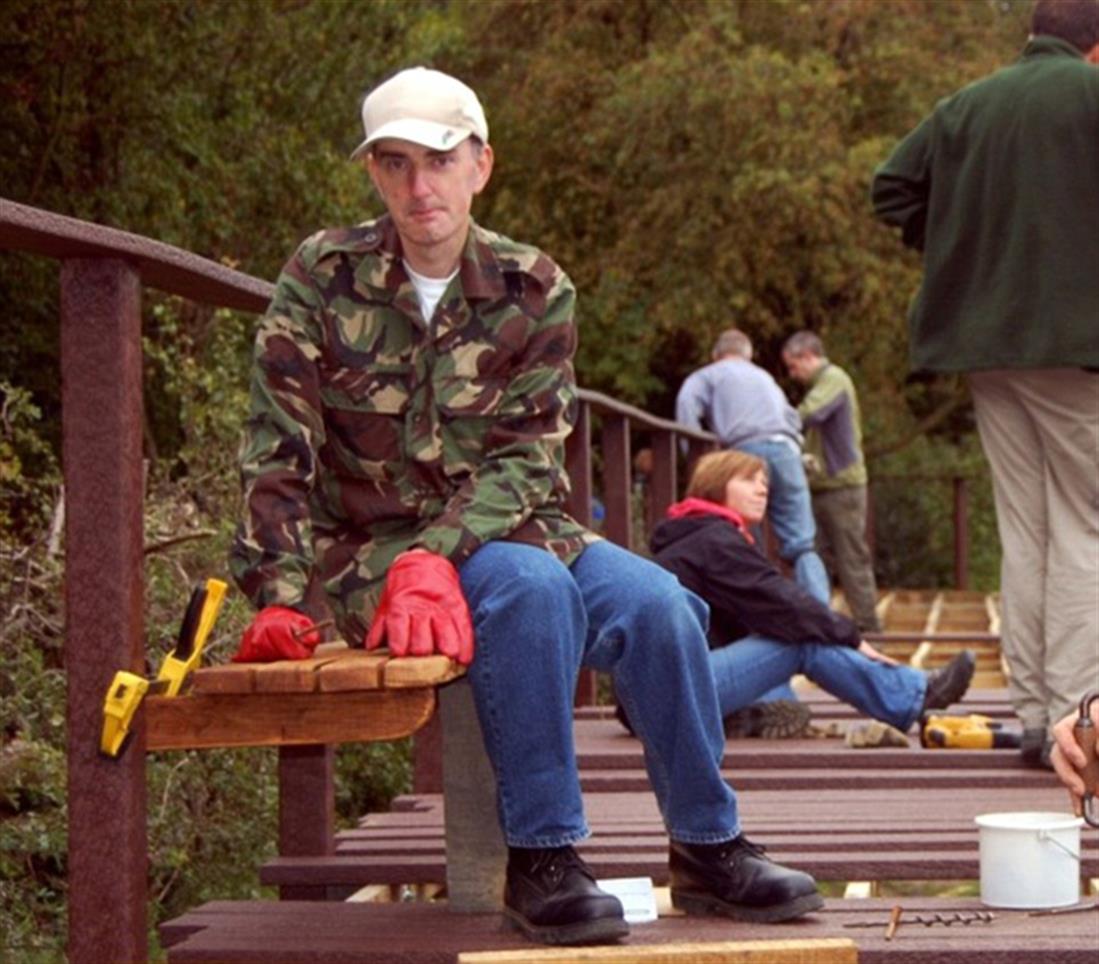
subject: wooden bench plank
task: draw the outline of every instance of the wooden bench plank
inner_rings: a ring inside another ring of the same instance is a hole
[[[390,658],[387,652],[369,652],[362,650],[350,650],[341,659],[328,663],[318,670],[318,691],[322,693],[351,691],[361,689],[381,689],[384,685],[383,669]]]
[[[436,693],[431,687],[401,690],[369,690],[330,694],[302,693],[194,694],[177,697],[150,697],[144,702],[147,719],[147,746],[148,750],[317,744],[400,739],[413,733],[427,722],[436,707]]]
[[[200,668],[193,673],[188,681],[188,688],[185,692],[191,694],[230,694],[251,693],[254,688],[254,672],[257,664],[246,663],[240,664],[231,663]]]
[[[448,657],[439,655],[415,657],[394,657],[385,664],[383,672],[385,688],[398,689],[444,684],[465,675],[466,669]]]
[[[254,691],[258,693],[312,693],[318,689],[318,671],[327,665],[342,661],[347,658],[346,654],[333,652],[301,660],[284,660],[256,665],[253,676]]]

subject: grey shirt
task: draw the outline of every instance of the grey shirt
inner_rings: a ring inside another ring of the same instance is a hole
[[[678,394],[676,404],[676,421],[689,427],[709,429],[718,436],[723,447],[734,448],[740,444],[775,437],[784,437],[801,447],[800,417],[770,374],[750,361],[739,359],[722,359],[695,371],[684,382]]]

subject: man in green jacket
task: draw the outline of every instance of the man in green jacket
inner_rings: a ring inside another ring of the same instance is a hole
[[[797,409],[805,435],[805,453],[812,458],[808,476],[819,551],[832,572],[838,577],[854,620],[862,632],[880,632],[881,626],[876,611],[877,591],[872,558],[866,539],[867,502],[867,472],[861,444],[862,432],[857,394],[849,374],[826,358],[823,343],[815,333],[801,330],[788,338],[783,347],[782,359],[792,378],[809,388]]]
[[[1033,11],[1031,36],[1017,62],[946,97],[898,146],[873,177],[872,201],[879,218],[901,229],[903,242],[923,252],[925,278],[910,310],[911,362],[916,372],[967,372],[981,439],[991,466],[1002,550],[1002,636],[1014,706],[1024,728],[1022,755],[1031,764],[1049,765],[1050,726],[1069,712],[1083,691],[1099,683],[1099,125],[1099,4],[1096,0],[1039,0]]]
[[[471,203],[487,184],[494,164],[485,115],[475,92],[454,77],[426,68],[403,70],[371,91],[361,107],[365,138],[353,156],[361,160],[388,213],[362,225],[319,232],[305,241],[284,268],[257,336],[248,422],[241,457],[245,509],[230,558],[235,579],[258,610],[236,659],[257,661],[305,656],[318,639],[313,618],[326,606],[349,644],[415,656],[440,652],[469,666],[468,676],[496,786],[498,815],[508,851],[504,905],[508,920],[534,940],[558,944],[614,941],[629,932],[619,900],[600,889],[573,845],[587,836],[573,738],[572,706],[581,667],[607,671],[637,730],[669,837],[671,900],[685,911],[760,921],[789,920],[823,905],[812,877],[772,862],[741,833],[735,793],[721,776],[724,740],[705,633],[707,608],[664,569],[593,534],[568,515],[563,445],[576,417],[574,288],[567,276],[545,253],[488,231],[471,220]]]

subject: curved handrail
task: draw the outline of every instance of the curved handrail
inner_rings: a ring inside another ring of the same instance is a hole
[[[143,283],[164,292],[197,301],[245,311],[262,312],[275,291],[272,284],[171,245],[122,230],[92,223],[21,204],[0,197],[0,249],[24,251],[63,260],[74,258],[117,258],[133,265],[139,272]]]
[[[59,259],[99,257],[121,259],[136,267],[144,284],[163,292],[214,305],[258,313],[265,310],[274,293],[273,284],[177,247],[123,230],[93,223],[25,205],[0,197],[0,249],[17,250]],[[672,432],[700,442],[717,443],[713,433],[693,429],[656,416],[597,391],[579,389],[579,397],[596,411],[622,416],[643,429]]]
[[[716,444],[718,440],[714,434],[706,431],[693,429],[682,424],[661,418],[594,390],[579,389],[579,396],[581,400],[588,403],[595,410],[625,417],[639,426],[650,430],[672,432],[683,437],[703,442]]]

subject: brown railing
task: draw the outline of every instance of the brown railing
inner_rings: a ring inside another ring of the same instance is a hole
[[[68,955],[70,962],[139,961],[147,959],[147,874],[145,732],[139,713],[130,749],[116,761],[98,755],[103,698],[115,669],[144,672],[141,297],[145,287],[220,307],[262,313],[274,291],[271,284],[162,243],[133,234],[57,215],[0,198],[0,248],[50,257],[60,262],[60,300],[63,452],[65,495],[65,663],[67,671],[68,771]],[[686,429],[598,393],[581,390],[578,423],[567,443],[567,465],[574,484],[570,509],[583,522],[591,523],[593,499],[598,495],[605,506],[604,532],[613,541],[632,548],[634,532],[631,459],[632,437],[644,437],[654,454],[647,504],[650,520],[676,498],[679,439],[694,453],[714,445],[711,434]],[[328,853],[332,846],[332,751],[325,747],[280,748],[280,851],[286,855]],[[590,703],[595,685],[589,677],[579,698]],[[598,445],[593,445],[593,422],[598,429]]]

